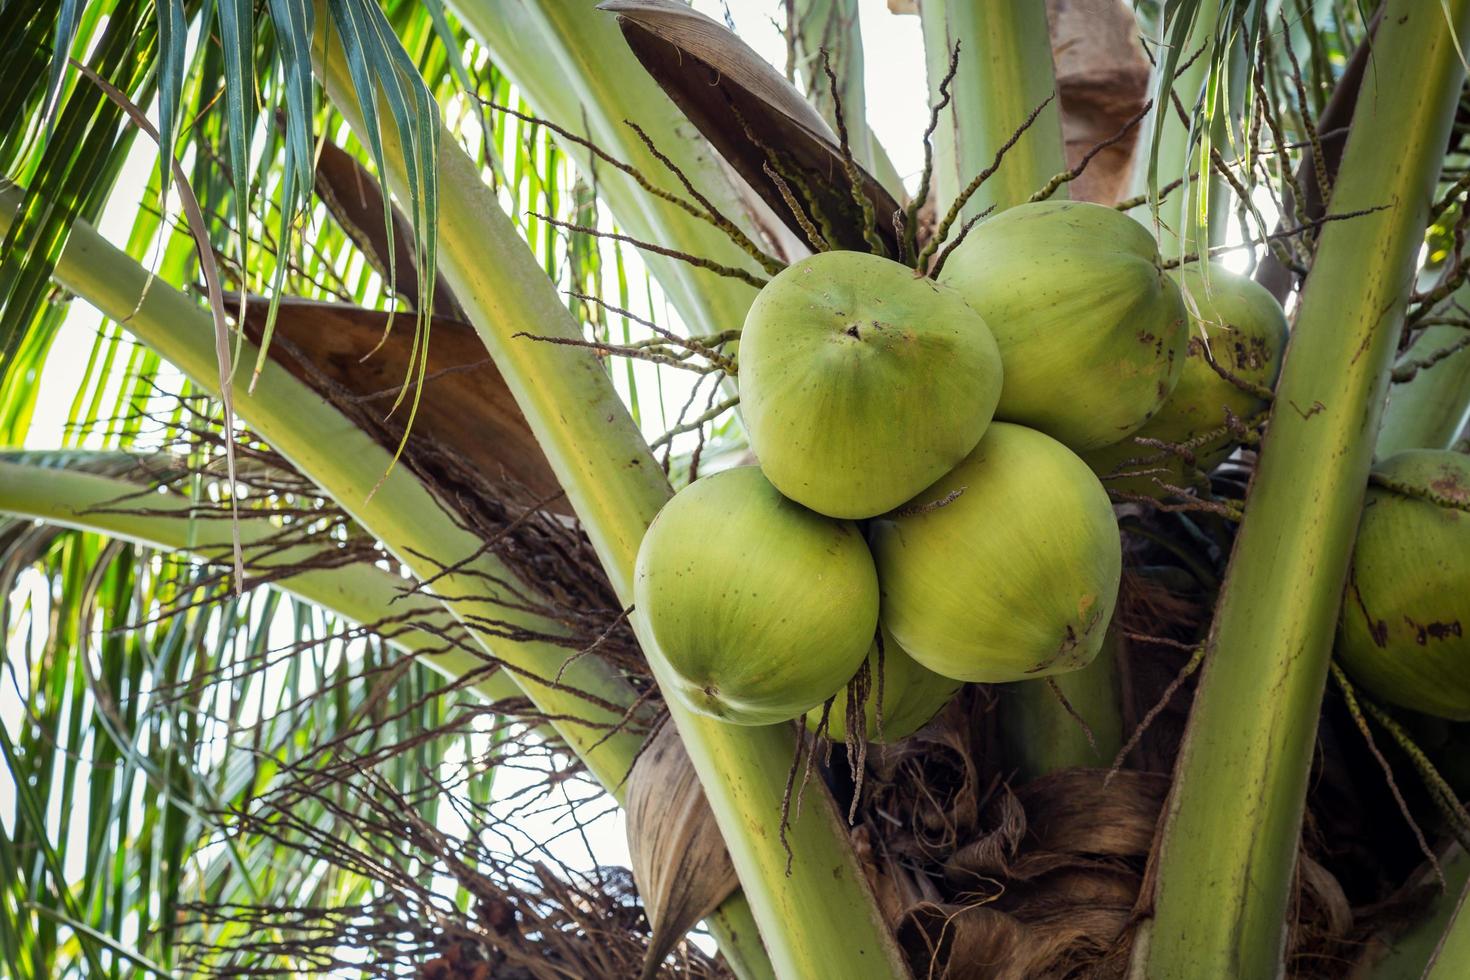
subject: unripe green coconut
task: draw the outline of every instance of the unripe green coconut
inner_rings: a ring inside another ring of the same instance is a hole
[[[882,588],[882,619],[900,645],[920,664],[944,676],[964,681],[1009,682],[1071,671],[1087,665],[1100,649],[1116,600],[1121,570],[1121,536],[1105,490],[1086,464],[1062,444],[1041,433],[1018,425],[995,422],[965,461],[905,507],[873,523],[869,534]]]
[[[1198,262],[1185,267],[1175,278],[1185,295],[1190,322],[1187,352],[1181,376],[1162,408],[1140,428],[1119,443],[1080,454],[1113,490],[1159,497],[1166,493],[1152,477],[1174,486],[1186,485],[1185,467],[1180,457],[1138,444],[1140,437],[1181,445],[1225,426],[1227,410],[1239,419],[1248,419],[1266,407],[1267,402],[1223,377],[1206,360],[1206,343],[1217,364],[1241,380],[1270,389],[1275,385],[1289,335],[1285,313],[1270,292],[1252,280],[1212,263],[1207,283]],[[1207,473],[1226,459],[1238,444],[1232,435],[1224,431],[1193,450],[1198,469]],[[1119,474],[1148,471],[1147,475],[1127,476]]]
[[[1379,698],[1410,709],[1458,721],[1470,721],[1470,511],[1470,457],[1452,451],[1423,449],[1404,451],[1375,466],[1375,474],[1434,499],[1370,484],[1355,544],[1338,637],[1337,656],[1354,681]]]
[[[886,744],[901,740],[927,724],[957,693],[962,683],[930,671],[909,656],[888,630],[884,629],[881,733],[879,729],[879,654],[876,642],[870,649],[866,660],[870,676],[870,690],[863,706],[865,741]],[[848,691],[845,685],[836,695],[828,717],[827,737],[838,742],[845,741],[847,730]],[[819,705],[807,712],[807,723],[813,730],[820,723],[823,706]]]
[[[1187,339],[1186,311],[1178,287],[1162,268],[1155,241],[1139,223],[1112,208],[1085,202],[1043,202],[1016,206],[980,223],[949,257],[939,278],[956,289],[985,319],[999,345],[1005,378],[995,417],[1041,430],[1078,451],[1109,445],[1137,430],[1164,403],[1182,371]]]
[[[641,544],[635,568],[635,608],[645,617],[658,647],[680,679],[672,693],[693,710],[736,724],[761,725],[791,720],[836,693],[857,670],[875,636],[878,610],[878,585],[873,561],[855,525],[823,517],[783,497],[753,465],[701,478],[671,499],[652,523]]]
[[[992,417],[1001,387],[1000,356],[986,323],[958,294],[889,259],[858,252],[825,252],[801,260],[779,273],[758,295],[747,316],[740,342],[739,375],[742,414],[753,448],[768,479],[787,496],[824,515],[865,519],[895,507],[947,472],[975,446]]]

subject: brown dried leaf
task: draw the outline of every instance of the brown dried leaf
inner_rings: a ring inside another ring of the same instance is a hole
[[[414,310],[420,306],[420,288],[412,237],[412,225],[395,204],[391,206],[393,228],[391,239],[383,219],[383,188],[380,180],[352,155],[329,139],[319,143],[313,186],[323,205],[385,283],[390,282],[390,254],[394,265],[392,280],[396,294]],[[440,277],[435,278],[434,313],[461,321],[468,319],[448,284]],[[286,127],[285,112],[277,110],[276,123],[283,133]]]
[[[898,937],[917,976],[962,980],[1019,980],[1043,977],[1104,976],[1119,957],[1141,884],[1141,874],[1168,782],[1164,776],[1122,770],[1110,778],[1105,770],[1075,769],[1051,774],[1016,788],[1002,787],[989,803],[984,823],[990,828],[957,850],[944,868],[953,898],[946,902],[921,901],[905,911],[898,925]]]
[[[393,283],[396,291],[413,309],[420,307],[420,290],[412,240],[412,226],[396,206],[392,207],[393,232],[391,243],[383,221],[382,189],[378,180],[351,155],[330,141],[323,141],[320,146],[315,174],[315,188],[320,200],[386,283],[390,281],[388,256],[391,248],[394,262]],[[462,309],[443,277],[436,277],[433,309],[436,314],[458,320],[466,319]]]
[[[644,67],[712,145],[759,194],[793,231],[804,238],[802,224],[814,225],[833,248],[872,251],[864,235],[862,213],[851,190],[837,137],[817,112],[788,81],[735,34],[716,21],[674,0],[607,0],[598,7],[616,14],[626,40]],[[898,252],[892,217],[900,206],[875,178],[858,167],[862,192],[872,206],[875,230],[891,256]],[[782,172],[803,213],[799,218],[765,169],[768,164]]]
[[[559,483],[505,383],[472,326],[436,315],[432,321],[424,392],[406,453],[433,452],[475,472],[493,484],[510,485],[540,501],[558,494]],[[280,302],[269,355],[309,387],[358,420],[390,451],[396,448],[408,415],[405,406],[387,416],[407,373],[414,338],[413,315],[400,313],[385,339],[388,313],[344,304],[283,297]],[[250,340],[258,342],[270,304],[266,298],[248,296],[242,329]],[[563,497],[544,505],[549,511],[571,513]],[[228,304],[236,309],[239,298],[229,297]]]
[[[644,750],[630,774],[626,811],[628,842],[634,878],[652,929],[643,977],[654,977],[660,964],[687,932],[738,888],[738,880],[717,825],[693,767],[672,724],[664,724]]]

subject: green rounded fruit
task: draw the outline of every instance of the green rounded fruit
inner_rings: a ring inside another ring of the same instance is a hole
[[[1470,721],[1470,509],[1470,457],[1449,450],[1405,450],[1376,466],[1374,473],[1409,492],[1373,485],[1369,487],[1355,545],[1338,636],[1337,656],[1354,681],[1378,698],[1424,713],[1458,721]]]
[[[1210,266],[1208,282],[1199,264],[1191,264],[1175,277],[1190,309],[1190,328],[1186,359],[1178,382],[1160,410],[1128,438],[1112,445],[1081,454],[1112,490],[1157,497],[1166,495],[1159,482],[1183,487],[1190,478],[1180,457],[1137,443],[1141,437],[1180,445],[1223,429],[1228,414],[1247,420],[1266,407],[1267,401],[1224,378],[1206,359],[1206,344],[1216,363],[1241,380],[1269,389],[1275,385],[1288,337],[1288,325],[1282,308],[1266,288],[1215,263]],[[1226,459],[1238,444],[1228,430],[1219,432],[1193,450],[1197,469],[1208,473]]]
[[[875,635],[878,609],[878,584],[872,559],[855,525],[823,517],[783,497],[754,466],[731,469],[696,481],[667,502],[641,542],[635,569],[634,604],[679,680],[672,693],[693,710],[736,724],[770,724],[791,720],[834,694],[855,673]]]
[[[870,672],[870,690],[863,705],[864,729],[866,741],[885,744],[895,742],[909,736],[929,722],[956,694],[962,683],[930,671],[909,656],[888,631],[884,629],[881,732],[878,715],[879,695],[879,654],[876,642],[869,650],[866,661]],[[848,692],[846,685],[835,696],[828,718],[827,737],[836,742],[846,741]],[[823,707],[819,705],[807,712],[807,724],[814,729],[820,722]]]
[[[895,507],[947,472],[975,446],[991,419],[1001,388],[1000,356],[985,321],[956,293],[887,258],[856,252],[824,252],[799,261],[778,274],[756,297],[742,330],[739,359],[740,408],[753,448],[767,477],[783,494],[820,513],[839,518],[868,518]]]
[[[1016,206],[980,223],[946,261],[940,281],[952,286],[985,318],[1001,351],[1005,379],[995,417],[1041,430],[1078,451],[1116,443],[1139,428],[1161,406],[1180,376],[1187,342],[1186,312],[1179,288],[1161,268],[1155,241],[1139,223],[1112,208],[1082,202],[1045,202]]]
[[[918,663],[946,677],[964,681],[1009,682],[1076,670],[1092,661],[1100,647],[1117,598],[1121,569],[1121,538],[1109,500],[1098,479],[1080,458],[1056,440],[1023,426],[993,422],[977,447],[958,467],[903,508],[874,523],[869,533],[882,589],[882,619],[897,641]]]

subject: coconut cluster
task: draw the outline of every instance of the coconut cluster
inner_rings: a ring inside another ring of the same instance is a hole
[[[651,526],[637,557],[635,602],[679,680],[672,693],[692,709],[737,724],[770,724],[817,712],[831,698],[833,734],[843,735],[848,683],[866,660],[874,677],[863,709],[870,738],[881,716],[883,737],[898,739],[924,725],[964,682],[1002,683],[1038,678],[1083,668],[1096,657],[1111,619],[1121,575],[1121,537],[1107,492],[1084,456],[1122,442],[1157,417],[1192,414],[1191,405],[1171,405],[1171,395],[1187,374],[1191,317],[1180,284],[1164,270],[1151,235],[1128,216],[1098,205],[1048,202],[1015,207],[981,224],[952,254],[938,283],[886,258],[857,252],[824,252],[788,266],[760,292],[743,326],[739,367],[742,414],[758,463],[699,479],[672,499]],[[1220,393],[1202,382],[1192,400],[1216,401]]]

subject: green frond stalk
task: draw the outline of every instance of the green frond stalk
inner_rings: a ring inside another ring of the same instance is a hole
[[[921,0],[920,6],[931,104],[938,102],[938,84],[945,75],[956,44],[960,45],[958,69],[950,90],[954,94],[935,135],[934,187],[940,216],[974,177],[991,164],[996,153],[1048,97],[1054,97],[1027,131],[1007,153],[999,170],[968,200],[961,217],[969,218],[994,205],[999,210],[1024,202],[1056,174],[1066,171],[1046,4],[1035,0]],[[1052,199],[1067,196],[1063,185]]]
[[[135,483],[61,467],[35,465],[16,458],[0,457],[0,513],[90,532],[136,543],[159,551],[188,553],[203,561],[228,564],[232,547],[231,527],[226,521],[192,519],[189,502],[178,495],[151,493],[139,497],[140,487]],[[362,563],[339,567],[302,571],[272,582],[272,586],[358,624],[370,625],[391,618],[407,617],[444,631],[454,627],[454,621],[435,599],[403,593],[408,581],[382,568]],[[443,642],[431,633],[409,628],[397,633],[387,641],[409,653],[428,653],[421,661],[455,679],[484,666],[464,651],[443,649]],[[240,540],[248,562],[258,557],[260,569],[291,565],[310,559],[320,548],[308,544],[281,549],[273,544],[253,556],[252,552],[280,529],[264,520],[245,518],[239,522]],[[471,687],[490,701],[517,696],[521,692],[507,674],[499,670],[479,678]]]
[[[1445,881],[1443,891],[1427,869],[1424,875],[1436,891],[1427,907],[1416,921],[1396,933],[1377,936],[1370,942],[1367,953],[1353,975],[1354,980],[1423,980],[1427,968],[1459,907],[1463,891],[1470,882],[1470,857],[1457,845],[1453,845],[1440,861]]]
[[[449,6],[516,84],[538,115],[596,143],[599,148],[627,164],[660,189],[683,194],[682,186],[626,123],[636,122],[654,143],[723,214],[759,243],[758,228],[734,183],[714,152],[651,78],[626,45],[614,17],[581,0],[450,0]],[[641,189],[632,178],[599,161],[594,164],[586,150],[558,138],[559,146],[576,161],[589,182],[595,170],[598,194],[606,200],[622,230],[633,237],[726,265],[760,271],[721,231]],[[692,334],[712,334],[739,327],[756,292],[751,286],[672,259],[645,253],[646,261]]]
[[[426,578],[476,551],[480,542],[457,524],[427,489],[401,466],[389,470],[390,454],[272,361],[267,363],[251,393],[236,392],[237,414],[321,487],[419,577]],[[157,280],[84,223],[77,222],[55,269],[56,282],[90,302],[184,372],[200,389],[209,391],[216,381],[209,314],[176,289]],[[584,760],[593,776],[617,799],[641,745],[641,736],[628,730],[607,734],[621,717],[586,700],[581,691],[618,706],[632,706],[637,694],[597,658],[583,657],[568,665],[560,685],[553,687],[530,678],[555,678],[569,654],[565,646],[488,637],[466,626],[491,655],[523,672],[514,675],[518,687],[548,716],[563,719],[553,724],[564,742]],[[511,627],[543,635],[556,635],[559,626],[523,611],[494,604],[498,597],[485,587],[485,577],[512,582],[515,574],[491,556],[483,556],[437,582],[438,589],[451,598],[444,605],[462,621],[489,614]],[[734,896],[709,922],[739,977],[755,980],[772,975],[744,897]],[[14,187],[0,189],[0,234],[12,222],[21,191]],[[256,351],[254,345],[242,343],[241,356],[247,364]]]
[[[1392,387],[1377,441],[1376,456],[1383,459],[1408,448],[1450,448],[1470,421],[1470,347],[1465,347],[1432,365],[1420,368],[1411,380]],[[1415,365],[1464,341],[1470,331],[1458,326],[1430,326],[1425,329],[1399,360],[1400,365]],[[1470,302],[1470,287],[1462,287],[1454,296],[1459,303]]]
[[[404,465],[389,469],[391,454],[273,361],[267,363],[251,393],[236,388],[237,415],[334,499],[418,577],[427,578],[476,552],[481,542],[464,529]],[[191,299],[165,283],[150,279],[146,271],[84,223],[75,223],[54,274],[57,282],[94,305],[187,375],[201,390],[210,391],[218,384],[210,316]],[[568,691],[521,678],[526,693],[546,715],[583,719],[588,723],[559,722],[558,731],[606,787],[622,783],[641,741],[632,731],[614,735],[592,749],[621,717]],[[520,610],[491,605],[498,597],[487,589],[483,575],[514,582],[514,573],[488,554],[436,583],[439,591],[455,599],[445,604],[464,623],[484,614],[539,635],[557,635],[561,626]],[[485,637],[469,629],[493,656],[538,678],[554,679],[569,654],[565,646]],[[562,683],[616,705],[632,705],[636,696],[629,685],[596,658],[584,657],[569,665]],[[16,188],[0,190],[0,228],[10,225],[20,193]],[[256,352],[254,345],[242,343],[241,362],[250,364]]]
[[[1375,95],[1359,104],[1334,192],[1335,213],[1391,206],[1326,226],[1305,291],[1244,517],[1207,645],[1204,673],[1182,748],[1158,850],[1154,917],[1135,948],[1134,969],[1151,978],[1259,977],[1279,974],[1305,797],[1334,628],[1397,340],[1433,193],[1464,73],[1455,42],[1470,30],[1470,0],[1449,0],[1443,8],[1410,0],[1389,0],[1363,89]]]
[[[580,340],[581,331],[503,213],[472,160],[445,133],[439,159],[441,271],[460,300],[519,405],[597,551],[615,591],[625,603],[631,603],[634,561],[646,529],[672,490],[614,390],[602,364],[584,349],[515,337],[532,326],[539,335]],[[830,795],[815,786],[802,813],[794,814],[787,834],[791,855],[772,828],[781,816],[787,771],[796,752],[793,726],[737,727],[696,715],[671,698],[668,707],[708,798],[778,976],[905,977],[907,968],[867,884]],[[352,126],[360,126],[341,49],[329,40],[318,48],[324,87]],[[635,609],[631,620],[656,679],[665,688],[672,675],[642,616]],[[406,185],[395,136],[385,133],[385,145],[391,145],[389,182],[400,194]]]
[[[1470,885],[1460,890],[1460,901],[1455,902],[1449,924],[1429,960],[1429,967],[1424,968],[1424,980],[1456,980],[1470,972]]]
[[[1470,885],[1463,889],[1455,906],[1450,923],[1441,938],[1423,975],[1423,980],[1456,980],[1470,974]]]

